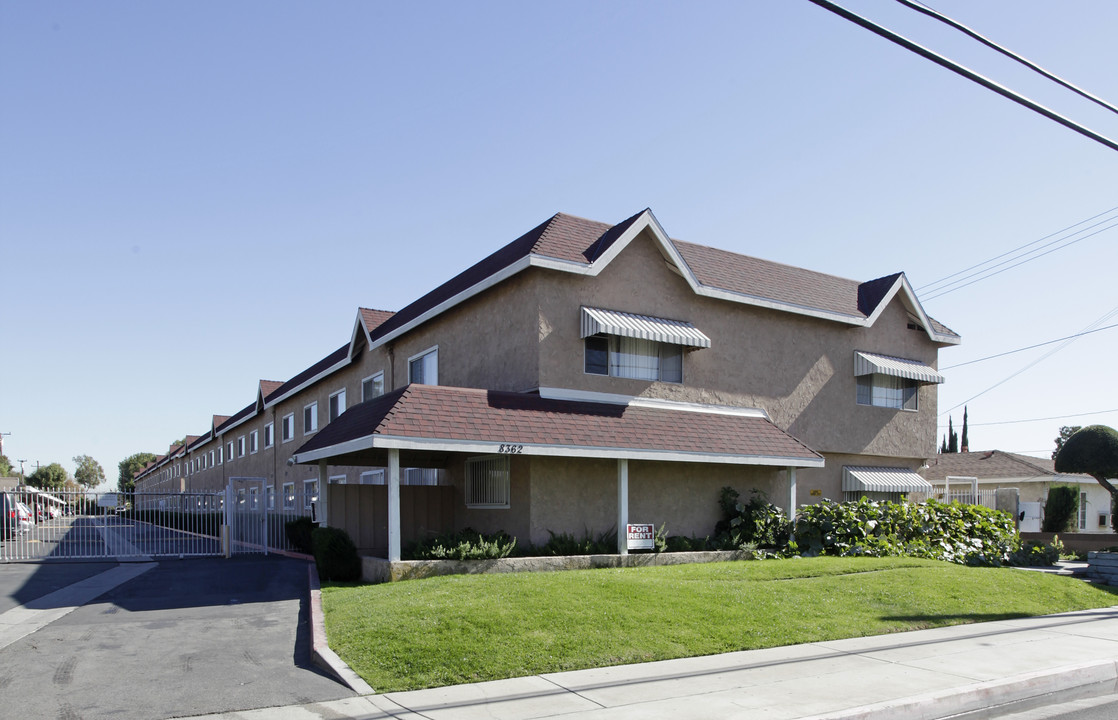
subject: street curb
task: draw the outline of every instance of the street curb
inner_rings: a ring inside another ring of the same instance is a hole
[[[310,597],[311,641],[311,659],[313,663],[342,683],[362,695],[375,694],[374,689],[359,676],[335,653],[328,647],[321,601],[321,589],[315,565],[310,563],[308,569]]]
[[[1052,693],[1105,682],[1118,682],[1118,660],[1105,660],[1068,666],[979,683],[959,688],[948,689],[846,710],[800,718],[799,720],[891,720],[904,717],[908,720],[940,720],[964,713],[1010,703],[1038,698]]]

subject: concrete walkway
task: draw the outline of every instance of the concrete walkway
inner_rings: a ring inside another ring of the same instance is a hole
[[[570,720],[760,718],[777,720],[837,718],[866,720],[892,718],[928,720],[1088,685],[1118,690],[1118,607],[1058,615],[993,622],[695,658],[543,675],[417,691],[364,696],[323,703],[204,716],[208,720],[408,719],[442,720],[564,718]]]

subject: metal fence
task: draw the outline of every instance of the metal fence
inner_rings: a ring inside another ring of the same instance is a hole
[[[936,487],[930,497],[942,502],[958,502],[962,504],[977,505],[992,509],[997,509],[996,494],[996,489],[980,489],[976,492],[969,488],[951,489],[945,492],[944,488]]]
[[[317,493],[287,497],[277,508],[260,483],[231,483],[224,491],[145,493],[114,493],[70,491],[43,492],[25,486],[6,493],[17,502],[8,517],[0,518],[0,562],[19,560],[74,559],[106,559],[215,556],[297,550],[288,539],[285,527],[288,521],[315,512]]]

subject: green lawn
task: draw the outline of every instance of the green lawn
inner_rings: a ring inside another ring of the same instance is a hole
[[[329,645],[379,693],[585,668],[701,655],[1117,605],[1115,591],[1070,578],[1014,569],[970,568],[942,562],[900,558],[816,558],[562,572],[451,576],[370,586],[326,586],[322,593]]]

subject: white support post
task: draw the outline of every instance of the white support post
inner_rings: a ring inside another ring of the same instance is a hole
[[[328,501],[329,491],[328,482],[327,461],[325,459],[318,461],[318,486],[319,490],[317,504],[317,520],[320,526],[324,527],[328,527]]]
[[[618,555],[628,555],[627,527],[628,521],[628,460],[621,457],[618,461],[618,505],[617,528]]]
[[[789,495],[788,516],[789,522],[794,522],[796,514],[797,502],[797,488],[796,467],[787,468],[789,480]]]
[[[387,478],[388,500],[388,561],[393,562],[399,562],[401,558],[400,468],[398,449],[388,449]]]

